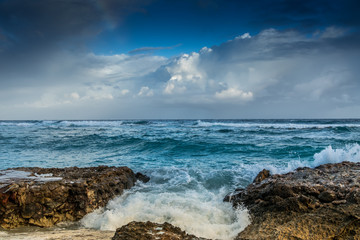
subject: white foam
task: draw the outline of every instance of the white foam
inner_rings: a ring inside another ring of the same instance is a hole
[[[343,161],[358,162],[360,162],[360,146],[359,144],[356,144],[352,145],[348,145],[343,149],[333,149],[332,146],[328,146],[327,148],[323,150],[319,153],[314,154],[314,161],[312,164],[313,167],[319,166],[319,165],[327,163],[339,163]]]
[[[209,122],[198,120],[197,125],[201,127],[206,127],[221,126],[226,127],[247,128],[260,128],[291,129],[309,129],[314,128],[321,129],[326,128],[347,127],[360,127],[360,124],[308,124],[302,123],[304,124],[296,123],[248,123],[244,122],[242,123],[222,122]]]
[[[331,145],[327,147],[319,153],[315,153],[313,157],[314,161],[309,161],[293,160],[289,162],[284,166],[276,166],[272,164],[263,164],[259,163],[251,165],[240,164],[240,168],[245,168],[245,176],[252,180],[256,176],[258,172],[265,168],[269,170],[273,174],[282,174],[287,173],[301,167],[308,167],[313,168],[323,164],[332,163],[339,163],[344,161],[355,162],[360,162],[360,144],[354,144],[352,145],[347,145],[342,149],[333,149]]]
[[[0,122],[0,126],[15,126],[26,127],[33,126],[37,123],[31,122]]]
[[[83,218],[81,222],[85,227],[94,228],[102,230],[113,230],[132,221],[151,221],[161,223],[165,221],[179,227],[189,233],[201,237],[216,239],[232,239],[250,223],[249,215],[246,209],[238,209],[235,212],[230,203],[223,202],[223,197],[228,193],[223,190],[217,193],[213,193],[204,189],[201,191],[189,190],[182,192],[133,192],[129,191],[125,194],[109,203],[105,211],[97,211],[89,214]]]
[[[0,182],[7,182],[18,179],[23,179],[41,182],[54,181],[58,181],[63,179],[60,177],[51,177],[54,175],[50,174],[39,174],[31,175],[31,173],[30,172],[14,170],[4,170],[0,171]]]
[[[124,123],[121,121],[97,121],[93,120],[95,121],[61,121],[60,123],[61,125],[70,126],[87,126],[92,127],[90,126],[99,127],[114,127],[122,125]]]

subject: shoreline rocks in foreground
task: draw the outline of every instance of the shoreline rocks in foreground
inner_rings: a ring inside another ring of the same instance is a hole
[[[225,197],[224,201],[228,201],[232,203],[234,207],[243,205],[249,209],[252,218],[251,224],[243,231],[239,233],[236,239],[307,239],[311,240],[320,239],[360,239],[360,163],[343,162],[336,164],[325,164],[313,169],[307,168],[300,168],[290,173],[279,175],[270,175],[268,170],[263,170],[246,189],[239,189]]]
[[[124,190],[133,187],[137,179],[144,181],[149,181],[148,177],[139,173],[135,174],[129,167],[115,167],[99,166],[100,167],[77,168],[79,167],[61,168],[18,168],[3,170],[0,171],[0,227],[4,229],[10,229],[22,226],[30,226],[49,227],[64,221],[75,221],[79,220],[87,214],[98,208],[103,207],[113,198],[118,195],[122,194]]]
[[[113,236],[112,240],[141,240],[139,239],[153,240],[208,240],[204,238],[199,238],[193,235],[189,234],[182,230],[178,227],[176,227],[171,224],[166,222],[161,224],[159,223],[155,223],[147,221],[148,222],[138,222],[134,221],[117,229],[114,236]]]

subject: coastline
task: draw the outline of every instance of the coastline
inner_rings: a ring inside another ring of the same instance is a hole
[[[245,189],[238,189],[225,197],[224,201],[232,202],[234,209],[243,205],[249,209],[252,220],[245,230],[240,232],[235,239],[322,239],[326,238],[339,239],[359,239],[360,213],[360,163],[343,162],[334,164],[326,164],[313,168],[299,168],[294,171],[284,174],[276,174],[272,175],[266,170],[261,171],[252,183]],[[4,231],[0,232],[1,239],[51,239],[55,240],[66,239],[111,239],[114,235],[115,231],[103,231],[91,229],[85,229],[78,226],[64,227],[60,225],[50,228],[33,228],[27,232],[26,228]],[[149,226],[158,230],[159,225],[136,223],[130,223],[117,230],[118,239],[125,239],[120,236],[131,236],[136,230],[140,234],[144,234],[151,239],[156,239],[154,234],[155,230],[145,231]],[[185,239],[186,233],[171,224],[166,234],[180,234],[178,239]],[[190,235],[194,239],[201,239]],[[160,230],[162,235],[164,230]],[[137,239],[133,237],[127,239]]]
[[[17,168],[0,171],[0,226],[4,229],[11,229],[23,226],[27,226],[50,227],[60,222],[73,221],[78,221],[87,214],[101,207],[105,207],[108,202],[116,196],[121,195],[125,189],[129,189],[134,186],[137,180],[147,181],[147,177],[139,173],[135,174],[130,168],[124,167],[116,167],[98,166],[100,167],[79,168],[75,167],[69,168]]]
[[[324,164],[314,168],[299,168],[294,171],[284,174],[277,174],[271,175],[265,169],[258,174],[253,183],[248,186],[244,189],[238,189],[234,192],[226,196],[224,200],[232,203],[235,208],[240,205],[248,208],[251,215],[252,221],[236,238],[237,240],[244,239],[252,240],[261,239],[302,239],[306,240],[323,239],[360,239],[360,163],[348,162],[344,162],[333,164]]]

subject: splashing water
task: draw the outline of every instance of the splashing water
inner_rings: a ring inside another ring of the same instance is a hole
[[[124,120],[120,121],[0,121],[0,160],[2,168],[25,166],[60,167],[76,166],[80,167],[101,165],[126,166],[150,176],[152,180],[145,184],[139,184],[119,197],[112,200],[106,207],[88,215],[81,221],[82,225],[89,228],[104,230],[113,230],[131,221],[140,221],[169,222],[192,234],[202,237],[221,239],[232,239],[249,224],[249,215],[246,209],[233,210],[231,205],[222,201],[224,196],[238,187],[246,187],[263,168],[267,168],[273,173],[285,173],[300,167],[313,167],[326,163],[335,163],[343,161],[360,162],[360,120],[217,120],[139,121]]]

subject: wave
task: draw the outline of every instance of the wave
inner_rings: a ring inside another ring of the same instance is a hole
[[[216,239],[232,239],[250,223],[248,211],[245,209],[238,209],[235,212],[230,203],[223,203],[223,197],[227,192],[223,191],[219,193],[215,193],[202,189],[201,191],[197,190],[189,190],[181,192],[143,192],[131,190],[110,202],[107,206],[105,210],[99,210],[89,214],[80,221],[85,227],[103,230],[113,230],[132,221],[151,221],[161,223],[167,221],[191,234],[207,238]]]
[[[30,122],[26,121],[22,122],[17,121],[13,122],[15,121],[2,121],[4,122],[0,122],[0,126],[14,126],[25,127],[34,126],[38,124],[39,122],[35,121],[37,122]]]
[[[113,120],[115,121],[103,121],[93,120],[79,121],[75,120],[73,121],[69,120],[57,121],[43,120],[45,121],[0,121],[0,126],[17,126],[21,127],[42,126],[50,126],[57,127],[55,126],[74,127],[80,126],[89,127],[114,127],[119,126],[123,124],[123,121]]]
[[[91,127],[116,127],[121,125],[124,123],[121,121],[95,121],[97,120],[92,121],[88,120],[90,121],[63,121],[59,122],[60,125],[69,126],[77,126],[82,127],[80,126]]]
[[[360,162],[360,146],[359,144],[356,144],[352,145],[348,145],[343,149],[333,149],[332,146],[328,146],[327,148],[323,150],[319,153],[314,154],[314,162],[312,162],[312,167],[314,167],[327,163],[339,163],[343,161],[358,162]]]
[[[354,144],[352,145],[347,145],[343,148],[335,149],[330,145],[318,153],[315,153],[312,161],[293,160],[282,166],[278,166],[273,163],[265,164],[261,163],[251,164],[250,165],[241,163],[239,167],[245,169],[244,177],[252,179],[264,168],[270,170],[272,174],[282,174],[287,173],[293,171],[298,168],[307,167],[314,168],[323,164],[332,163],[340,163],[344,161],[355,162],[360,162],[360,144]]]
[[[284,129],[314,129],[337,128],[346,128],[345,131],[348,128],[360,128],[360,124],[349,123],[339,124],[340,123],[329,124],[315,123],[317,124],[311,123],[258,123],[236,122],[209,122],[205,121],[197,120],[196,125],[200,127],[209,127],[220,126],[224,127],[247,128],[261,128]]]

